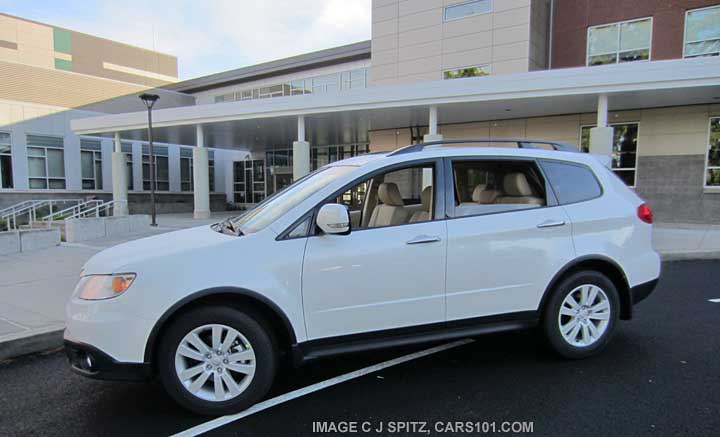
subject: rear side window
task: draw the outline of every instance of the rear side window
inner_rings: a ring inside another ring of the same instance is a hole
[[[601,196],[602,190],[594,174],[589,168],[583,165],[550,160],[540,160],[542,168],[546,174],[560,204],[566,204],[579,202],[588,200]]]

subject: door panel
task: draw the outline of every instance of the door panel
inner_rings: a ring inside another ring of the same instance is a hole
[[[304,259],[303,278],[303,299],[308,338],[313,339],[445,321],[445,264],[447,239],[445,221],[427,222],[354,231],[347,235],[323,235],[309,238]]]
[[[574,257],[569,218],[561,207],[557,206],[448,220],[448,239],[447,304],[448,320],[453,320],[537,309],[546,285],[555,273]]]

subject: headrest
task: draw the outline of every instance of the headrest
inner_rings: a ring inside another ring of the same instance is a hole
[[[378,191],[378,195],[381,202],[386,205],[395,206],[404,206],[404,202],[400,193],[398,187],[395,183],[389,182],[391,183],[383,183],[379,185]]]
[[[479,203],[481,200],[482,192],[487,188],[487,184],[478,184],[473,191],[472,196],[472,200]]]
[[[532,196],[533,193],[531,188],[524,173],[517,172],[515,173],[509,173],[504,176],[503,183],[503,187],[506,195],[513,196]]]
[[[420,197],[423,210],[429,210],[431,205],[432,190],[432,186],[426,186],[428,187],[424,188],[422,192]]]

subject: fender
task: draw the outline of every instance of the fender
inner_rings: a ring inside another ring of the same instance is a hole
[[[261,305],[263,305],[277,317],[281,321],[283,329],[287,335],[291,345],[297,344],[297,341],[294,329],[286,314],[273,302],[265,296],[254,291],[238,287],[216,287],[199,291],[191,294],[178,301],[169,308],[158,320],[153,327],[146,343],[144,358],[145,363],[151,363],[152,361],[158,336],[168,321],[176,314],[188,305],[196,301],[210,297],[225,295],[232,295],[252,300]]]
[[[544,292],[537,310],[538,317],[541,317],[543,308],[550,293],[560,278],[574,268],[583,263],[596,261],[608,264],[613,267],[615,271],[621,275],[622,285],[618,290],[621,306],[620,318],[624,320],[628,320],[632,318],[632,302],[629,289],[629,283],[626,275],[624,271],[616,261],[608,256],[596,254],[582,256],[574,259],[563,266],[552,278],[548,284]]]

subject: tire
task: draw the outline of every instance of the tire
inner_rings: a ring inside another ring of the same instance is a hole
[[[157,367],[160,379],[168,394],[181,406],[193,412],[204,415],[224,415],[241,411],[251,406],[267,394],[275,377],[278,361],[274,340],[271,332],[261,318],[236,309],[218,306],[207,306],[198,308],[182,315],[169,326],[162,337],[157,356]],[[198,346],[198,339],[205,345],[204,349]]]
[[[604,275],[596,271],[581,271],[572,274],[560,281],[554,289],[543,311],[542,326],[546,339],[552,349],[565,358],[578,359],[589,357],[601,351],[611,340],[619,317],[620,307],[618,291],[612,281]],[[583,304],[583,294],[586,300]]]

